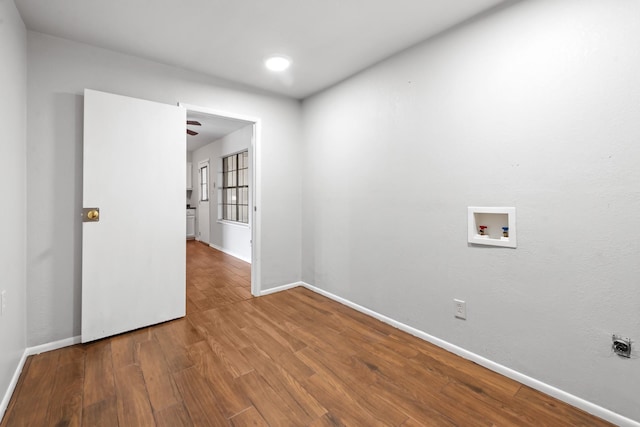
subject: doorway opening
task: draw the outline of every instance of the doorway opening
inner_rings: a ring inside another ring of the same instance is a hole
[[[251,270],[251,295],[258,296],[260,292],[259,273],[259,219],[256,207],[260,192],[260,184],[256,172],[259,166],[259,160],[257,155],[260,136],[260,122],[258,118],[191,105],[178,104],[186,110],[189,131],[187,137],[187,173],[191,173],[190,179],[193,184],[186,194],[187,208],[195,209],[195,239],[209,246],[250,264]]]

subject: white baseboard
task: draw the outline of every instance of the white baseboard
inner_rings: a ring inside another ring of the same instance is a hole
[[[77,344],[81,342],[81,337],[79,336],[69,338],[53,342],[31,347],[25,349],[16,369],[9,385],[0,404],[0,421],[2,420],[16,386],[25,363],[28,356],[39,354],[45,352],[54,350]]]
[[[640,427],[640,423],[576,396],[502,365],[417,329],[338,296],[304,282],[299,284],[312,291],[370,316],[410,334],[422,339],[491,370],[571,405],[591,414],[620,426],[629,427]]]
[[[230,251],[226,249],[211,243],[208,243],[210,247],[225,253],[236,258],[248,263],[251,264],[251,259]]]
[[[0,404],[0,423],[3,418],[8,405],[19,379],[21,373],[27,358],[26,349],[20,360],[12,378]]]
[[[283,291],[305,285],[301,282],[294,282],[296,283],[292,283],[272,288],[266,289],[261,291],[258,296],[263,296]]]
[[[34,355],[66,347],[81,343],[81,336],[76,336],[57,341],[27,348],[25,352],[27,356]]]

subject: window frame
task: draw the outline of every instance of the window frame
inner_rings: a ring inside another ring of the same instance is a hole
[[[199,192],[199,202],[210,202],[210,170],[208,161],[204,161],[199,163],[198,168],[198,178],[199,180],[198,184]]]
[[[221,196],[219,200],[220,210],[219,220],[240,225],[249,225],[250,219],[250,192],[249,173],[250,165],[248,148],[244,150],[226,155],[221,157],[222,184],[220,187]]]

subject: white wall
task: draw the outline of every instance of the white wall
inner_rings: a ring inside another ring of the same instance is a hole
[[[7,297],[6,310],[0,318],[0,420],[8,402],[5,392],[10,386],[12,379],[26,346],[26,305],[25,301],[26,287],[26,152],[27,79],[26,30],[13,1],[0,1],[0,57],[2,61],[0,68],[0,170],[0,197],[2,201],[0,213],[0,292],[4,290]]]
[[[81,222],[78,213],[82,205],[82,92],[85,87],[103,91],[172,104],[179,102],[261,118],[263,149],[259,152],[261,169],[256,172],[262,184],[261,200],[257,203],[262,227],[262,239],[258,242],[262,254],[260,276],[263,289],[297,281],[300,276],[300,170],[295,160],[291,162],[292,168],[283,173],[281,159],[299,159],[301,107],[297,101],[246,90],[199,74],[90,46],[30,32],[28,36],[28,110],[29,132],[28,139],[29,167],[32,174],[28,186],[28,262],[30,267],[28,277],[28,345],[32,346],[78,335],[80,331]],[[292,200],[290,210],[282,212],[281,205]]]
[[[460,27],[394,57],[304,102],[305,143],[303,166],[303,280],[515,370],[631,418],[640,420],[640,351],[630,360],[611,355],[611,333],[619,333],[640,341],[640,237],[640,48],[640,2],[633,0],[542,0],[519,3]],[[516,206],[519,248],[470,247],[467,243],[467,206]],[[464,322],[453,317],[453,298],[467,300],[468,319]]]
[[[247,262],[251,262],[251,230],[248,225],[233,224],[226,222],[218,221],[219,213],[218,206],[220,195],[218,190],[222,182],[222,157],[249,149],[253,135],[253,125],[249,125],[192,152],[192,157],[194,164],[209,158],[210,166],[210,179],[212,183],[210,190],[210,218],[208,218],[210,225],[210,245]],[[195,193],[192,197],[192,206],[197,206],[199,196]],[[193,179],[196,183],[199,175],[195,167]],[[252,172],[250,168],[250,182],[252,182],[251,177]],[[199,221],[206,220],[198,216]]]

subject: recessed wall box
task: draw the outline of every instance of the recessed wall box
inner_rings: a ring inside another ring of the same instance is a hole
[[[468,242],[472,244],[508,247],[517,248],[516,211],[515,207],[468,207]]]

